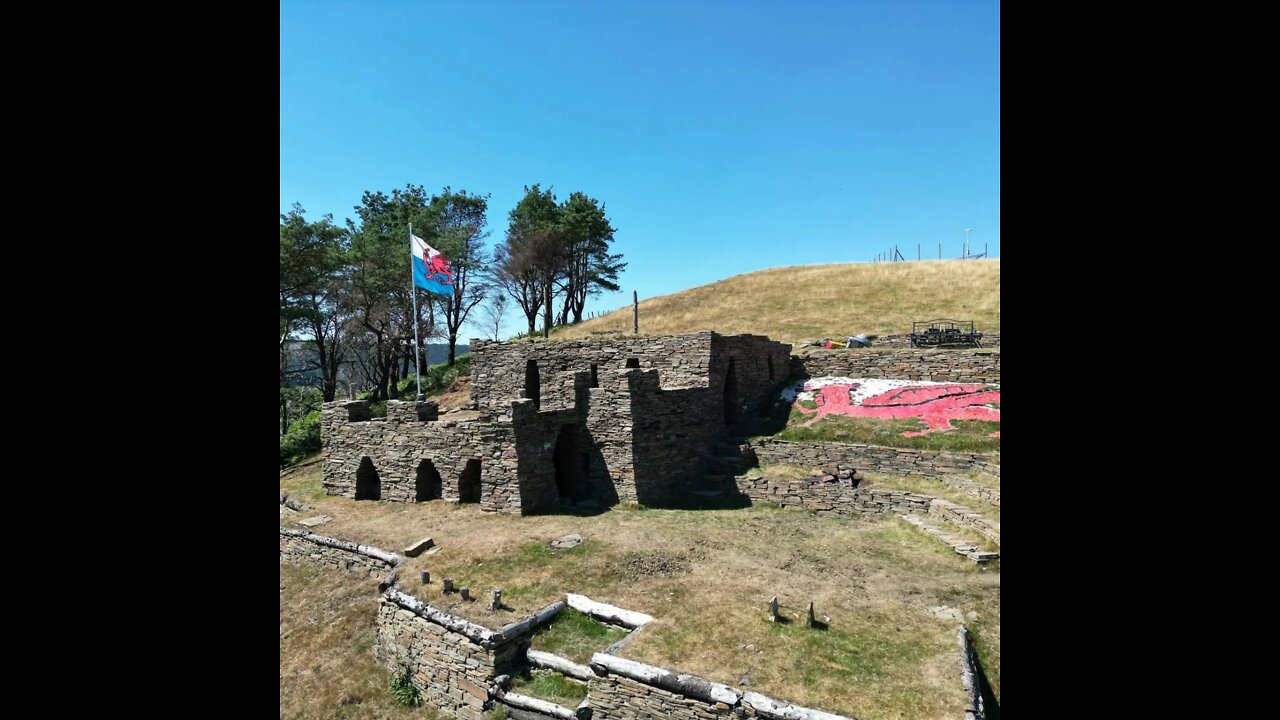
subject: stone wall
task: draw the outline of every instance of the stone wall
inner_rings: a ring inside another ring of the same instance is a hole
[[[758,501],[766,501],[782,507],[802,508],[822,516],[876,516],[905,513],[927,513],[934,498],[904,491],[881,488],[866,488],[854,486],[852,481],[829,475],[791,480],[774,480],[755,473],[735,478],[738,492]]]
[[[911,346],[909,341],[908,334],[891,334],[878,336],[872,343],[872,349],[881,347],[890,348],[910,348]],[[981,346],[985,348],[999,348],[1001,335],[997,333],[992,334],[982,333]]]
[[[884,350],[867,349],[815,350],[811,353],[792,358],[791,373],[798,377],[818,377],[829,376],[921,380],[947,382],[1000,383],[1000,352],[976,350],[922,350],[918,349]]]
[[[942,499],[934,499],[928,509],[928,514],[959,526],[970,528],[997,544],[1000,545],[1000,525],[999,521],[989,519],[970,509]]]
[[[743,692],[719,683],[603,653],[594,653],[589,666],[596,676],[589,680],[586,703],[590,706],[593,720],[623,719],[627,720],[652,719],[705,720],[727,717],[758,717],[773,720],[852,720],[845,716],[798,706],[753,692]]]
[[[751,440],[750,444],[760,462],[815,467],[829,472],[834,469],[878,473],[894,476],[912,476],[938,479],[947,476],[979,471],[999,476],[999,466],[990,455],[921,450],[843,443],[802,443],[785,441],[765,437]]]
[[[519,641],[505,642],[488,647],[465,634],[451,630],[402,606],[385,596],[379,607],[374,655],[378,662],[395,672],[407,670],[411,680],[422,696],[425,705],[437,708],[448,716],[470,720],[480,720],[488,706],[496,675],[511,672],[522,653]],[[465,623],[462,619],[436,611],[444,620]]]
[[[435,420],[420,420],[422,416],[430,417],[433,404],[389,400],[386,419],[368,419],[368,401],[333,401],[322,405],[321,431],[324,448],[323,483],[327,493],[358,499],[378,499],[401,502],[436,499],[460,503],[464,489],[475,480],[477,466],[480,491],[470,496],[488,511],[520,512],[515,431],[509,418],[452,420],[447,415]]]
[[[290,563],[304,562],[343,570],[365,572],[372,578],[382,579],[392,573],[383,583],[387,585],[394,583],[396,571],[402,560],[396,554],[370,546],[362,545],[301,530],[280,528],[280,556],[282,561]]]

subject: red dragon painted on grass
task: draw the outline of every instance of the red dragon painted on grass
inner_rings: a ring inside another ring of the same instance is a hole
[[[905,438],[954,429],[951,420],[969,420],[1000,421],[1000,410],[989,406],[1000,402],[1000,390],[987,385],[973,384],[946,384],[912,385],[896,388],[856,401],[852,393],[862,387],[860,382],[827,384],[814,391],[813,400],[817,405],[816,409],[803,407],[798,399],[794,407],[804,415],[814,416],[802,425],[808,427],[829,415],[884,419],[919,418],[927,427],[922,431],[910,431],[902,433]],[[999,430],[988,435],[999,438]]]

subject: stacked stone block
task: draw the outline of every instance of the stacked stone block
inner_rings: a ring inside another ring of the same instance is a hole
[[[883,350],[868,348],[853,350],[822,350],[793,358],[791,372],[798,377],[821,377],[828,376],[918,380],[971,383],[1000,383],[1000,351],[923,350],[919,349]]]
[[[999,476],[999,467],[989,455],[908,449],[845,443],[804,443],[784,441],[768,437],[751,440],[752,448],[761,463],[787,464],[827,469],[836,468],[904,477],[922,477],[938,479],[951,475],[962,475],[971,471],[985,472]]]

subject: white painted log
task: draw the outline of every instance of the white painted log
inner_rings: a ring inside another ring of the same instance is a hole
[[[962,654],[962,671],[961,680],[968,702],[966,710],[966,717],[970,712],[979,718],[984,717],[984,703],[980,692],[973,655],[966,626],[961,624],[958,630],[958,639]]]
[[[567,604],[574,609],[605,621],[631,628],[636,628],[644,625],[652,621],[653,617],[643,613],[628,610],[611,605],[594,601],[582,595],[566,593]]]
[[[371,546],[363,545],[335,538],[314,534],[308,531],[280,528],[281,535],[296,537],[318,544],[373,558],[392,565],[399,565],[401,561],[400,557],[393,553]]]
[[[561,611],[567,604],[563,601],[558,601],[539,610],[523,620],[506,625],[499,631],[500,639],[509,639],[522,634],[548,621]]]
[[[533,650],[528,650],[526,654],[529,661],[533,666],[554,670],[579,680],[588,681],[596,676],[590,667],[576,663],[566,658],[550,653]]]
[[[716,683],[691,675],[673,673],[665,669],[601,653],[595,653],[590,661],[593,666],[599,666],[612,673],[679,694],[708,702],[721,702],[731,706],[736,705],[742,697],[739,693],[726,685]]]
[[[590,703],[589,697],[582,700],[575,710],[575,714],[578,720],[591,720],[593,713],[593,709]]]
[[[768,718],[772,720],[854,720],[846,716],[839,715],[794,705],[769,698],[758,693],[748,691],[743,694],[743,703],[751,706],[758,716]]]
[[[384,597],[398,605],[413,612],[418,615],[450,630],[461,634],[478,643],[492,643],[501,640],[493,631],[466,620],[441,611],[427,604],[412,596],[398,590],[391,588],[384,592]]]
[[[511,692],[506,692],[498,698],[503,702],[514,707],[534,711],[565,720],[577,720],[574,711],[559,705],[531,697]]]

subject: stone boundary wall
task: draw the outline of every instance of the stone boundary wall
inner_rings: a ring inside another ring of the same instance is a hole
[[[771,502],[782,507],[802,508],[823,516],[875,516],[905,513],[928,513],[934,498],[900,490],[854,487],[849,480],[826,480],[821,476],[791,480],[775,480],[758,475],[750,474],[735,479],[739,492],[755,500]]]
[[[938,479],[944,484],[954,488],[966,494],[995,506],[1000,507],[1000,490],[977,483],[968,481],[958,476],[945,475]],[[984,468],[982,472],[999,477],[999,465]]]
[[[827,470],[870,472],[894,476],[912,476],[940,479],[948,475],[979,471],[999,476],[999,465],[991,462],[991,456],[973,453],[959,453],[828,442],[824,443],[802,443],[785,441],[766,437],[751,440],[750,444],[760,462],[787,464],[821,468]]]
[[[911,348],[907,333],[902,334],[897,334],[879,335],[876,339],[872,341],[872,348],[884,347],[891,348]],[[982,333],[981,344],[983,348],[1000,348],[1001,335],[997,333]],[[830,338],[835,340],[838,338]]]
[[[1000,351],[922,350],[918,349],[882,350],[869,349],[816,350],[810,354],[791,356],[791,372],[794,377],[812,377],[837,376],[975,383],[1000,383]]]
[[[291,528],[280,528],[280,551],[281,558],[290,563],[308,562],[344,570],[363,570],[372,578],[382,577],[379,587],[382,591],[396,583],[403,558],[394,553],[377,548]]]
[[[726,717],[759,717],[774,720],[853,720],[844,716],[794,705],[752,692],[741,693],[723,684],[602,653],[594,653],[589,665],[597,677],[589,681],[587,701],[593,712],[593,720],[650,718],[654,719],[703,720]]]
[[[1000,522],[989,519],[965,507],[936,497],[927,509],[929,515],[952,523],[956,525],[972,529],[998,545],[1000,544]]]

